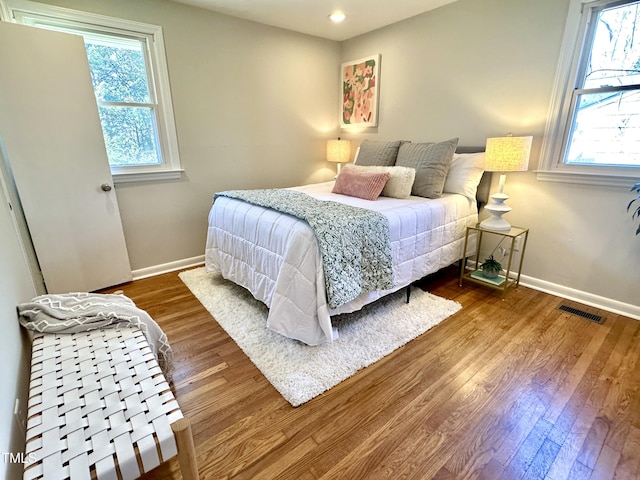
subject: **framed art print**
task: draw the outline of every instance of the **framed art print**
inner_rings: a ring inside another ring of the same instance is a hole
[[[379,88],[380,54],[369,57],[342,63],[341,68],[342,97],[341,108],[341,127],[357,126],[362,127],[377,127],[378,117]]]

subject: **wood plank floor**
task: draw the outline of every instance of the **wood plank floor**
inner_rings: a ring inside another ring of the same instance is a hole
[[[463,309],[430,331],[317,398],[297,408],[290,407],[173,273],[137,281],[118,287],[141,308],[146,309],[167,333],[176,357],[175,388],[180,405],[192,423],[200,473],[202,479],[440,479],[640,479],[640,322],[617,315],[586,308],[607,317],[602,325],[556,309],[562,302],[579,307],[556,297],[522,287],[509,293],[504,301],[486,287],[467,284],[459,288],[456,269],[450,268],[423,281],[422,288],[462,303]],[[172,460],[146,475],[145,479],[180,479],[176,461]]]

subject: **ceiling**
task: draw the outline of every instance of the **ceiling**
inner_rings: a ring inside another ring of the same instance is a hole
[[[457,0],[172,0],[181,3],[196,6],[232,16],[328,39],[340,41],[380,28],[456,1]],[[329,14],[338,10],[344,12],[347,17],[341,24],[334,24],[328,19]]]

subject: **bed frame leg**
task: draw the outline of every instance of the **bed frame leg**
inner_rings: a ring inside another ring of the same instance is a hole
[[[199,480],[195,451],[190,423],[187,418],[181,418],[170,425],[175,436],[178,450],[178,459],[183,480]]]
[[[409,284],[406,288],[406,303],[408,304],[410,300],[411,286],[411,284]]]

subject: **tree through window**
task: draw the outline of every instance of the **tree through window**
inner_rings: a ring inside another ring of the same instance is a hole
[[[617,1],[591,8],[591,21],[588,28],[572,100],[573,119],[563,162],[571,165],[634,166],[640,165],[640,1],[623,2]]]
[[[0,0],[0,6],[18,23],[79,35],[83,37],[111,170],[116,182],[155,179],[179,178],[182,170],[180,164],[167,69],[161,28],[157,26],[23,0]]]
[[[162,163],[161,153],[158,140],[156,118],[156,103],[152,99],[152,93],[149,83],[144,50],[146,46],[143,41],[135,39],[124,39],[84,34],[85,45],[89,62],[93,85],[98,104],[105,142],[110,164],[114,166],[155,165]]]

